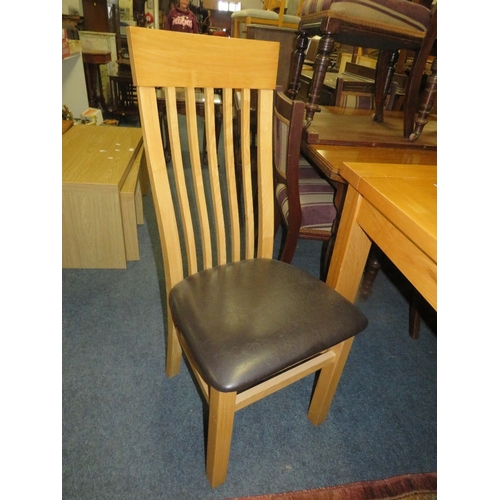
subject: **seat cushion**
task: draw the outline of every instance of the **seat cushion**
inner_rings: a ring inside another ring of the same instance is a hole
[[[286,23],[293,23],[298,25],[301,19],[299,16],[292,15],[288,14],[285,14],[283,17],[283,22]]]
[[[181,333],[198,366],[200,373],[207,383],[222,392],[241,391],[267,379],[291,365],[306,359],[355,335],[366,327],[367,319],[355,306],[326,284],[295,266],[271,259],[252,259],[219,266],[197,273],[176,284],[168,295],[173,320]]]
[[[327,181],[319,176],[315,169],[309,164],[305,158],[301,157],[299,164],[299,193],[302,216],[300,228],[300,233],[305,234],[309,234],[313,233],[318,234],[323,233],[325,238],[330,238],[332,224],[336,217],[336,210],[333,203],[334,199],[335,191],[331,184]],[[285,184],[279,183],[276,188],[276,197],[282,213],[285,223],[289,225],[289,204],[287,188]]]
[[[314,16],[321,13],[328,16],[337,18],[348,23],[388,31],[394,30],[400,32],[425,32],[429,26],[431,17],[429,8],[407,0],[304,0],[300,17]]]
[[[276,12],[260,9],[245,9],[232,13],[231,17],[232,19],[237,18],[243,17],[244,18],[249,17],[263,19],[278,20],[279,16]]]

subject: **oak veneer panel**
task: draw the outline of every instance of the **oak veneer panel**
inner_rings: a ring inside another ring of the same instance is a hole
[[[345,163],[341,170],[341,175],[349,184],[344,210],[341,220],[338,237],[327,281],[352,300],[362,272],[360,264],[366,260],[368,250],[365,246],[367,237],[374,241],[409,280],[437,311],[437,165],[378,164],[362,163]]]
[[[62,136],[62,179],[63,225],[62,266],[68,268],[125,268],[127,263],[120,197],[120,190],[124,184],[142,143],[142,129],[105,126],[89,126],[79,125],[73,127]]]
[[[391,222],[410,239],[415,241],[422,250],[433,260],[437,262],[437,170],[435,165],[380,165],[378,169],[374,171],[373,164],[356,163],[355,172],[348,168],[342,169],[342,176],[368,201],[387,217]],[[351,164],[346,163],[346,168]]]

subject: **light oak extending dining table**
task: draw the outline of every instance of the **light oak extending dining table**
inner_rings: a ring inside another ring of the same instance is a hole
[[[337,237],[326,282],[350,300],[354,301],[368,253],[372,242],[376,243],[380,248],[408,279],[436,311],[437,308],[437,165],[421,165],[370,163],[344,163],[340,173],[348,183],[347,191]]]
[[[348,185],[337,235],[326,281],[332,287],[353,303],[355,300],[371,245],[375,243],[407,278],[437,312],[437,165],[344,162],[339,172]],[[351,339],[338,346],[336,354],[340,357],[334,377],[339,380],[352,344]]]

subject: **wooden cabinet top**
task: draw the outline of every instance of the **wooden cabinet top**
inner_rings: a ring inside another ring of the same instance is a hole
[[[120,189],[142,144],[142,130],[138,128],[132,128],[101,125],[78,125],[70,128],[62,137],[62,176],[63,184],[90,184],[94,185],[99,184],[104,188],[109,187]]]

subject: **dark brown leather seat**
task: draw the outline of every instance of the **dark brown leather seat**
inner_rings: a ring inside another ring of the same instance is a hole
[[[223,392],[245,390],[265,380],[286,368],[317,354],[357,334],[367,326],[367,319],[348,301],[324,283],[296,267],[272,259],[251,259],[209,269],[191,276],[177,284],[170,293],[169,302],[175,324],[182,334],[201,373],[208,384]]]

